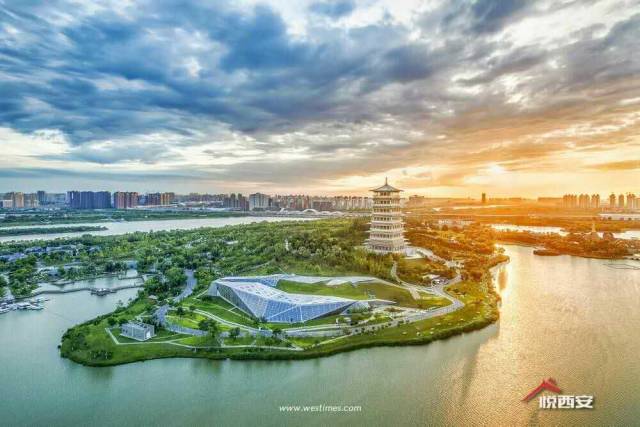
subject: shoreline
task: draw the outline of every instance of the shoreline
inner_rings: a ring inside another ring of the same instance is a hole
[[[356,343],[347,346],[318,351],[280,352],[266,351],[256,347],[256,351],[247,352],[225,353],[223,348],[222,351],[206,349],[199,350],[191,348],[175,346],[177,351],[182,354],[166,354],[148,355],[117,362],[106,360],[102,362],[90,361],[70,355],[61,355],[61,357],[87,367],[109,367],[162,359],[197,359],[251,361],[259,360],[264,361],[279,361],[306,360],[333,356],[342,353],[378,347],[394,347],[427,345],[435,341],[444,340],[480,330],[493,324],[499,320],[499,308],[495,307],[498,314],[495,318],[486,318],[482,321],[476,321],[466,324],[458,329],[450,329],[428,336],[404,340],[384,340]],[[156,345],[164,345],[160,343]]]
[[[481,300],[471,297],[473,302],[467,302],[457,311],[414,322],[402,324],[392,328],[359,334],[342,336],[340,340],[329,340],[325,343],[320,343],[301,351],[283,351],[263,349],[259,346],[251,348],[235,349],[227,347],[196,347],[179,343],[158,342],[145,344],[144,351],[131,353],[112,346],[110,339],[107,348],[94,344],[93,351],[99,348],[104,351],[117,353],[115,358],[97,360],[84,357],[91,353],[64,348],[67,334],[75,329],[91,325],[98,328],[112,313],[103,316],[73,327],[66,332],[59,347],[61,356],[81,365],[91,367],[106,367],[166,358],[199,358],[215,360],[305,360],[331,356],[342,353],[377,347],[393,347],[423,345],[480,330],[499,321],[501,297],[496,289],[494,269],[511,261],[507,259],[488,268],[489,276],[474,284],[478,287],[486,287],[486,292]],[[470,314],[474,315],[460,324],[448,324],[440,330],[429,330],[437,327],[442,323],[457,321],[445,316],[454,315],[459,321]],[[461,298],[460,292],[467,297],[463,291],[451,292],[444,290],[454,298]],[[376,335],[382,331],[392,331],[394,338]]]

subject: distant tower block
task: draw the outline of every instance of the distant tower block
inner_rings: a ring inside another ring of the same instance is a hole
[[[481,198],[482,204],[486,204],[486,193],[482,193]]]
[[[400,190],[393,187],[388,184],[387,179],[385,179],[385,184],[381,187],[371,190],[373,193],[373,208],[369,234],[369,238],[366,240],[365,244],[368,249],[377,253],[404,253],[406,248],[406,242],[404,236],[403,216],[400,205]]]

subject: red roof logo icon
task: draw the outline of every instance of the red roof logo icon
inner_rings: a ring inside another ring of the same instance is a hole
[[[545,390],[550,391],[556,393],[560,393],[561,391],[556,382],[552,377],[542,381],[542,383],[530,392],[522,401],[528,402],[535,397],[540,393]]]

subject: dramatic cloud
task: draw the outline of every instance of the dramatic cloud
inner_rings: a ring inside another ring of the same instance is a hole
[[[0,132],[2,192],[44,184],[49,190],[64,190],[70,183],[116,185],[142,190],[161,186],[178,191],[276,191],[359,192],[387,174],[412,190],[440,194],[465,194],[489,187],[504,194],[539,193],[560,173],[571,173],[584,185],[628,187],[639,177],[637,167],[625,167],[640,145],[640,56],[636,53],[640,32],[640,1],[539,1],[501,0],[321,1],[245,0],[241,2],[140,1],[134,2],[82,2],[61,0],[41,2],[0,1]],[[615,170],[615,182],[605,182],[603,175]]]

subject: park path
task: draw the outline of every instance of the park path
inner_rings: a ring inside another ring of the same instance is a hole
[[[452,279],[443,284],[430,286],[427,287],[414,284],[404,281],[397,276],[397,262],[394,261],[391,271],[391,275],[404,287],[411,292],[418,294],[418,297],[413,293],[415,299],[419,299],[419,291],[430,293],[430,294],[444,298],[452,302],[449,305],[435,309],[425,310],[420,310],[420,312],[406,317],[412,321],[417,321],[426,319],[451,313],[460,309],[465,305],[463,302],[446,292],[445,288],[458,283],[461,281],[461,276],[459,273]]]
[[[169,322],[166,318],[168,312],[170,308],[169,304],[165,304],[156,310],[153,316],[160,325],[166,329],[173,332],[178,333],[195,336],[202,336],[206,335],[206,332],[201,330],[186,327]],[[187,277],[184,289],[182,290],[180,294],[173,298],[173,302],[181,302],[192,294],[197,283],[197,280],[194,275],[194,271],[190,269],[184,269],[184,272]]]

